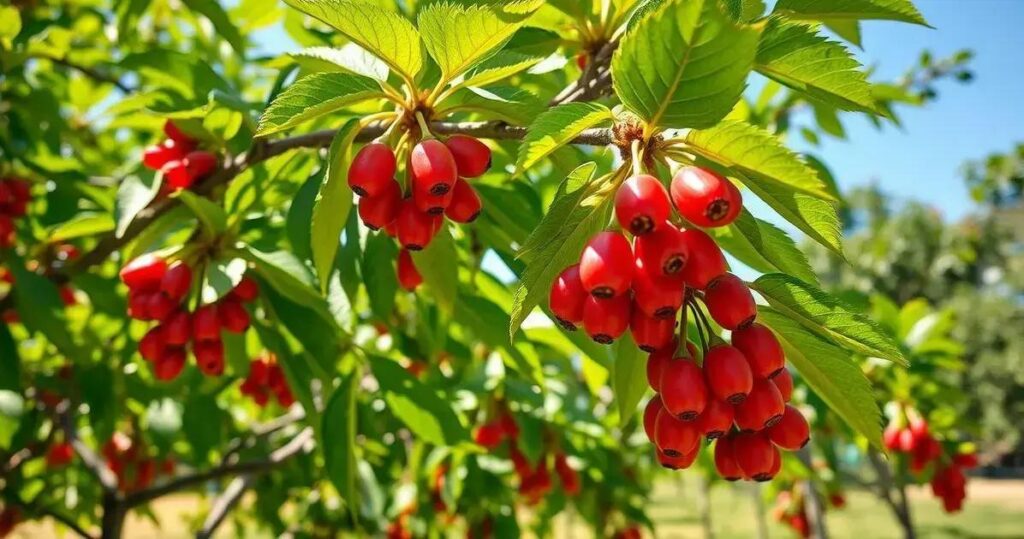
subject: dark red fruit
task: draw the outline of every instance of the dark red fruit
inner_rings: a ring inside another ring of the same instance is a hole
[[[648,355],[646,366],[647,379],[650,387],[656,392],[659,390],[661,377],[665,367],[674,356],[677,343],[675,339],[668,345]]]
[[[727,402],[733,405],[743,402],[753,387],[754,378],[747,360],[739,350],[732,346],[726,345],[719,345],[711,348],[705,356],[703,366],[708,387],[716,398]]]
[[[758,431],[764,428],[770,427],[780,421],[785,410],[785,404],[781,394],[772,381],[768,380],[756,380],[746,400],[735,407],[735,418],[737,426],[744,431]]]
[[[186,360],[186,353],[184,349],[180,348],[165,348],[164,353],[154,361],[153,367],[155,379],[162,381],[169,381],[174,379],[180,374],[184,367]]]
[[[709,283],[705,295],[705,303],[712,318],[721,326],[726,329],[734,330],[742,328],[752,323],[756,316],[756,304],[749,288],[739,277],[729,273],[725,273],[716,278]]]
[[[385,227],[395,221],[402,205],[402,192],[398,182],[393,179],[389,179],[387,184],[380,193],[373,196],[365,196],[360,199],[358,209],[360,218],[369,229],[376,230]]]
[[[743,433],[735,436],[733,448],[736,462],[746,477],[759,481],[765,481],[771,479],[771,471],[774,463],[775,449],[768,437],[761,433]]]
[[[413,193],[422,192],[437,196],[446,194],[454,187],[458,174],[457,166],[450,150],[441,142],[435,139],[425,139],[418,143],[413,149],[409,157],[409,161]]]
[[[606,231],[594,236],[585,247],[580,260],[580,275],[584,288],[594,296],[600,298],[608,298],[622,294],[630,288],[634,270],[633,251],[627,239],[621,233]]]
[[[395,173],[397,169],[395,154],[390,147],[382,143],[374,142],[366,145],[357,152],[350,165],[348,173],[348,183],[353,192],[360,196],[375,196],[383,193],[394,180]]]
[[[712,279],[724,273],[727,269],[726,260],[721,250],[712,238],[708,234],[698,229],[692,228],[681,230],[680,235],[688,255],[687,264],[683,267],[681,274],[687,286],[698,289],[703,290]]]
[[[772,378],[781,372],[785,366],[785,359],[783,350],[779,342],[770,329],[758,323],[754,323],[746,327],[737,330],[732,333],[732,344],[743,353],[749,363],[754,375],[760,378]]]
[[[168,161],[160,170],[167,186],[172,190],[180,190],[189,188],[195,179],[189,172],[184,159]]]
[[[643,425],[645,433],[652,444],[655,440],[655,432],[656,422],[658,415],[664,408],[660,396],[656,393],[645,407],[643,418]]]
[[[218,376],[222,374],[224,370],[224,354],[223,343],[220,341],[204,341],[195,344],[193,348],[193,352],[196,358],[196,362],[201,372],[209,376]]]
[[[900,427],[895,424],[891,424],[883,431],[883,442],[886,448],[891,451],[898,451],[900,448],[900,434],[901,430]]]
[[[666,409],[662,409],[655,420],[655,443],[659,450],[670,457],[679,457],[687,454],[697,448],[700,437],[700,433],[694,423],[681,421]]]
[[[633,309],[631,316],[630,329],[634,340],[640,349],[649,353],[666,347],[672,343],[677,320],[673,318],[665,318],[659,319],[650,317],[637,309]]]
[[[714,458],[716,469],[720,476],[727,481],[735,481],[744,477],[744,473],[737,462],[735,455],[735,435],[729,435],[718,438],[715,444]]]
[[[166,344],[164,327],[159,326],[155,326],[148,331],[139,342],[139,351],[141,356],[148,361],[154,361],[159,358],[162,354]]]
[[[791,451],[795,451],[806,445],[809,440],[809,426],[806,420],[799,410],[792,406],[787,405],[780,421],[767,430],[767,434],[773,443],[782,448]]]
[[[667,363],[662,372],[659,388],[665,408],[673,415],[684,421],[693,421],[701,414],[707,405],[708,393],[704,379],[703,372],[693,361],[677,357]]]
[[[195,140],[180,130],[172,120],[167,120],[163,127],[163,131],[168,138],[181,145],[188,147],[194,147],[195,143]]]
[[[153,293],[134,290],[130,290],[127,298],[128,308],[128,315],[137,320],[153,320],[148,311],[149,301]]]
[[[474,178],[482,175],[490,168],[492,160],[490,148],[479,140],[473,137],[462,135],[452,135],[445,143],[455,162],[459,176],[466,178]]]
[[[167,264],[164,259],[153,254],[145,254],[131,261],[121,269],[119,274],[121,279],[130,289],[135,290],[153,291],[158,289],[167,269]]]
[[[397,275],[399,283],[404,290],[413,291],[424,281],[415,265],[410,252],[403,248],[399,253],[397,261]]]
[[[243,302],[248,302],[252,301],[258,297],[259,291],[258,285],[254,279],[246,275],[240,281],[231,292],[229,295]]]
[[[152,170],[159,170],[169,161],[179,161],[183,159],[192,148],[189,146],[183,146],[172,140],[166,140],[160,144],[147,147],[144,151],[143,158],[143,164],[148,168]]]
[[[627,178],[619,188],[615,198],[615,211],[617,219],[621,227],[636,236],[646,234],[666,224],[671,215],[671,211],[668,193],[659,180],[651,175],[641,174]]]
[[[730,431],[734,420],[734,410],[732,406],[722,401],[715,399],[711,399],[706,406],[703,412],[697,420],[698,427],[701,433],[709,440],[715,439],[723,436]]]
[[[198,341],[211,340],[216,341],[220,341],[221,324],[218,315],[217,305],[205,305],[198,308],[193,315],[193,340]]]
[[[702,227],[715,227],[728,225],[738,216],[742,207],[742,200],[739,190],[726,178],[709,170],[697,167],[689,166],[680,169],[675,175],[671,184],[672,201],[681,215],[693,224]]]
[[[792,396],[793,388],[793,381],[791,373],[787,369],[783,368],[778,374],[771,379],[774,385],[776,386],[785,402],[789,402]]]
[[[589,336],[595,341],[602,344],[609,344],[623,334],[629,325],[631,308],[631,301],[627,294],[622,294],[609,298],[600,298],[592,296],[588,296],[585,301],[584,307],[583,326]]]
[[[164,340],[168,345],[179,346],[183,346],[191,340],[192,334],[192,321],[190,313],[180,309],[179,311],[170,316],[163,325],[164,331]]]
[[[689,256],[687,247],[679,230],[670,223],[665,222],[658,225],[656,229],[635,239],[635,251],[636,257],[647,271],[653,276],[669,277],[680,274],[687,262]]]
[[[436,232],[434,228],[436,223],[432,216],[419,211],[411,198],[407,198],[403,202],[395,221],[399,243],[406,249],[413,251],[418,251],[427,247]]]
[[[645,269],[641,260],[637,259],[631,287],[634,293],[634,301],[638,309],[647,315],[656,318],[674,318],[675,313],[680,309],[683,303],[685,292],[685,285],[678,275],[666,277],[657,272],[653,275]]]
[[[215,170],[218,164],[216,155],[207,151],[193,151],[186,155],[183,163],[192,182],[205,177]]]
[[[656,450],[659,463],[662,467],[672,470],[680,470],[689,468],[696,459],[700,451],[700,447],[698,446],[689,453],[681,456],[673,457],[666,454],[659,450]]]
[[[779,451],[777,447],[773,446],[772,449],[772,463],[767,473],[767,477],[763,481],[770,480],[776,476],[781,469],[781,456]]]
[[[241,333],[247,330],[250,324],[250,317],[248,313],[239,301],[230,298],[226,298],[219,303],[217,307],[217,315],[220,320],[221,326],[228,331],[235,333]]]
[[[147,312],[153,320],[161,321],[165,320],[176,311],[178,304],[163,292],[155,292],[150,295],[147,307]]]
[[[451,200],[444,212],[445,216],[451,220],[458,223],[469,223],[475,221],[481,212],[482,206],[481,200],[475,190],[468,182],[459,177],[453,189]]]
[[[549,295],[549,307],[557,322],[561,327],[569,331],[573,331],[583,322],[584,304],[588,296],[580,278],[579,264],[567,267],[553,282]]]
[[[74,459],[74,451],[72,445],[66,442],[57,442],[50,446],[47,452],[45,460],[47,467],[52,469],[62,467],[67,465]]]
[[[498,446],[504,438],[504,434],[499,423],[493,422],[490,423],[486,423],[478,427],[474,433],[474,442],[488,449],[492,449]]]
[[[192,283],[192,272],[190,267],[183,262],[179,261],[167,269],[161,281],[160,290],[176,303],[180,303],[183,298],[188,294]]]

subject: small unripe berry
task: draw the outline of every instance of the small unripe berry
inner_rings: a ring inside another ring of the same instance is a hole
[[[218,315],[217,306],[211,304],[199,307],[195,312],[193,316],[193,338],[196,342],[207,340],[220,341],[221,324]]]
[[[153,254],[145,254],[134,259],[122,268],[119,274],[122,281],[132,290],[138,290],[153,291],[158,290],[162,279],[167,269],[167,264],[164,259]]]
[[[796,451],[808,443],[810,434],[808,423],[800,411],[791,405],[787,405],[780,421],[776,424],[767,430],[768,435],[773,443],[782,448],[791,451]]]
[[[179,346],[183,346],[191,340],[192,336],[192,322],[190,313],[184,310],[180,310],[171,315],[163,325],[164,331],[164,339],[168,345]]]
[[[224,370],[224,354],[223,343],[220,341],[205,341],[196,343],[193,348],[193,352],[196,358],[196,362],[201,372],[209,376],[220,376]]]
[[[752,323],[756,316],[756,304],[749,288],[739,277],[729,273],[725,273],[716,278],[708,284],[704,299],[709,313],[714,320],[725,329],[734,330],[742,328]]]
[[[217,305],[217,313],[221,326],[228,331],[234,333],[241,333],[247,330],[250,324],[250,317],[248,313],[239,301],[230,298],[226,298]]]
[[[397,275],[399,283],[404,290],[413,291],[424,281],[415,265],[410,252],[405,249],[401,249],[398,255],[397,264]]]
[[[647,271],[653,276],[670,277],[679,275],[687,263],[689,254],[680,231],[670,223],[665,222],[658,225],[656,229],[635,239],[635,251],[636,257]]]
[[[575,264],[562,271],[552,284],[549,294],[549,307],[557,322],[561,327],[569,331],[574,331],[583,321],[584,303],[588,295],[582,284],[579,273],[579,265]]]
[[[358,210],[360,218],[366,226],[372,230],[377,230],[394,222],[402,205],[402,192],[398,182],[390,178],[386,185],[381,192],[373,196],[365,196],[359,199]]]
[[[627,178],[619,188],[615,198],[615,211],[617,219],[621,227],[636,236],[648,233],[665,224],[671,215],[669,196],[663,185],[654,177],[645,173]]]
[[[627,239],[621,233],[606,231],[596,235],[588,242],[583,251],[580,263],[580,275],[584,288],[594,296],[600,298],[609,298],[613,296],[621,295],[629,289],[632,280],[634,269],[633,251]]]
[[[708,394],[702,370],[691,360],[678,357],[668,362],[663,370],[659,388],[665,408],[675,416],[684,421],[693,421],[703,412],[708,400]]]
[[[383,193],[394,179],[397,168],[395,155],[391,148],[384,143],[374,142],[365,145],[354,157],[349,167],[347,180],[350,188],[359,196],[375,196]]]
[[[656,318],[674,318],[675,313],[680,309],[683,303],[685,294],[685,285],[679,275],[666,277],[658,272],[654,274],[646,270],[641,260],[637,259],[631,287],[634,293],[634,301],[638,309],[647,315]]]
[[[671,457],[679,457],[689,453],[698,447],[700,434],[694,423],[681,421],[665,408],[659,412],[655,422],[655,443],[659,450]]]
[[[406,249],[412,251],[418,251],[427,247],[436,232],[435,227],[436,223],[432,216],[419,211],[411,198],[407,198],[403,202],[395,221],[399,243]]]
[[[711,348],[705,356],[703,366],[708,386],[716,398],[734,405],[743,402],[753,387],[754,378],[748,363],[742,353],[733,346],[725,345],[719,345]]]
[[[437,196],[446,194],[453,188],[458,176],[457,167],[451,152],[443,143],[435,139],[426,139],[419,142],[413,149],[409,158],[410,171],[412,180],[412,191],[428,193]]]
[[[744,431],[757,431],[774,425],[780,420],[785,410],[785,403],[780,392],[771,380],[755,380],[753,387],[745,400],[735,407],[735,418],[737,426]]]
[[[163,327],[159,326],[155,326],[148,331],[139,342],[139,351],[141,356],[148,361],[154,361],[161,356],[165,347],[165,332]]]
[[[475,221],[480,214],[482,207],[482,202],[475,190],[466,180],[459,178],[456,183],[453,189],[451,201],[445,209],[444,214],[451,220],[458,223],[469,223]]]
[[[698,229],[691,228],[682,230],[680,234],[688,256],[687,263],[682,269],[681,274],[687,286],[697,289],[703,290],[712,279],[724,273],[727,269],[726,260],[721,250],[713,239],[706,233]]]
[[[742,208],[742,199],[739,190],[727,179],[709,170],[697,167],[688,166],[680,169],[673,178],[671,185],[672,200],[681,215],[695,225],[706,228],[728,225],[737,218]]]
[[[666,347],[672,342],[677,321],[673,318],[656,319],[648,316],[638,309],[633,309],[631,316],[630,327],[631,333],[635,342],[640,349],[649,353]]]
[[[643,420],[643,425],[645,433],[650,441],[654,444],[655,438],[655,432],[656,422],[658,415],[664,408],[659,394],[655,394],[647,404],[644,411]]]
[[[174,379],[180,374],[184,367],[187,358],[185,350],[181,348],[165,348],[164,353],[153,362],[154,375],[157,380],[164,381],[169,381]]]
[[[783,368],[778,374],[771,379],[772,383],[776,386],[785,402],[789,402],[791,399],[793,391],[793,382],[792,375],[788,369]]]
[[[596,342],[603,344],[610,344],[616,339],[623,334],[629,325],[631,309],[631,301],[627,294],[622,294],[609,298],[600,298],[590,295],[585,301],[584,307],[583,326],[589,336]]]
[[[717,439],[715,443],[714,458],[716,469],[719,475],[724,479],[728,481],[736,481],[744,477],[744,473],[737,462],[735,456],[735,435],[727,435]]]
[[[710,399],[702,414],[698,417],[697,422],[699,430],[709,441],[723,436],[730,431],[734,420],[734,411],[733,406],[717,399]]]
[[[161,281],[160,290],[176,303],[180,303],[183,298],[188,294],[192,283],[192,272],[190,267],[183,262],[179,261],[167,269]]]
[[[744,328],[738,329],[732,333],[732,344],[743,353],[749,363],[754,375],[760,378],[772,378],[781,372],[785,366],[785,356],[780,343],[770,329],[758,323],[754,323]]]
[[[735,436],[733,448],[736,461],[745,476],[758,481],[765,481],[771,478],[775,448],[767,437],[761,433],[743,433]]]
[[[465,178],[475,178],[481,176],[490,168],[492,159],[489,147],[479,140],[473,137],[464,135],[452,135],[445,141],[445,145],[449,150],[456,164],[458,175]]]

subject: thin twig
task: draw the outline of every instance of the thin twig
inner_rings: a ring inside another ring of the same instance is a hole
[[[202,527],[196,534],[196,539],[206,539],[212,536],[228,515],[240,501],[242,497],[254,482],[254,474],[245,474],[235,478],[214,502],[208,515],[204,522]]]
[[[114,85],[123,93],[128,94],[132,93],[134,89],[120,81],[117,77],[100,71],[92,67],[81,65],[66,59],[48,56],[39,56],[39,57],[80,72],[84,75],[99,82],[108,83]]]
[[[81,460],[83,464],[97,479],[105,492],[110,493],[116,492],[118,488],[118,482],[116,476],[109,468],[101,457],[79,438],[72,413],[70,401],[64,401],[58,410],[58,418],[65,435],[65,439],[72,447]]]

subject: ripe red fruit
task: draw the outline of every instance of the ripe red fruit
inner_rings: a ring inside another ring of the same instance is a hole
[[[791,451],[795,451],[803,447],[809,440],[809,425],[799,410],[792,406],[786,405],[784,414],[779,422],[767,430],[767,434],[773,443],[782,448]]]
[[[188,343],[192,336],[192,321],[190,313],[184,310],[180,310],[171,315],[163,325],[163,337],[166,344],[176,346],[183,346]]]
[[[399,283],[404,290],[413,291],[424,281],[415,265],[410,252],[403,248],[399,253],[397,261],[397,275]]]
[[[687,263],[689,256],[687,247],[679,230],[670,223],[665,222],[658,225],[656,229],[646,234],[637,237],[635,241],[635,249],[636,257],[647,271],[653,276],[669,277],[680,274]]]
[[[789,402],[792,396],[793,388],[793,381],[791,373],[787,369],[783,368],[778,374],[771,379],[774,385],[776,386],[785,402]]]
[[[655,421],[655,443],[659,450],[671,457],[679,457],[687,454],[697,448],[700,437],[700,433],[694,423],[681,421],[665,408],[658,415]]]
[[[646,234],[668,224],[665,222],[671,217],[671,211],[668,193],[658,179],[650,175],[641,174],[627,178],[619,188],[615,198],[615,211],[617,219],[621,227],[636,236]]]
[[[785,403],[777,387],[769,380],[756,380],[746,400],[735,407],[735,420],[738,427],[743,431],[757,431],[774,425],[780,421],[785,410]]]
[[[160,170],[167,162],[175,160],[181,161],[191,149],[191,146],[184,146],[172,140],[166,140],[160,144],[147,147],[144,151],[143,156],[143,164],[148,168],[155,170]]]
[[[490,168],[492,160],[490,148],[474,137],[463,135],[452,135],[445,141],[445,145],[449,150],[456,165],[458,175],[465,178],[474,178],[482,175]]]
[[[157,290],[167,269],[167,264],[164,259],[153,254],[144,254],[131,261],[121,269],[119,274],[122,281],[132,290],[139,290],[152,291]]]
[[[622,294],[629,289],[633,276],[634,268],[633,251],[627,239],[621,233],[606,231],[593,236],[584,249],[579,266],[580,275],[584,288],[594,296],[600,298],[608,298]]]
[[[183,262],[179,261],[167,269],[161,281],[160,290],[176,303],[179,303],[189,292],[192,282],[192,272],[190,267]]]
[[[735,436],[733,448],[736,461],[745,476],[758,481],[766,481],[770,479],[776,451],[770,440],[763,433],[743,433]]]
[[[254,279],[246,275],[239,282],[234,288],[229,295],[243,302],[248,302],[252,301],[258,297],[259,291],[258,285]]]
[[[716,469],[720,476],[727,481],[735,481],[741,479],[745,474],[736,461],[734,448],[736,435],[728,435],[718,438],[715,443],[714,458]]]
[[[380,193],[373,196],[365,196],[360,199],[358,209],[360,218],[366,226],[372,230],[377,230],[394,222],[402,205],[402,192],[398,182],[393,179],[389,179],[386,185]]]
[[[248,313],[239,301],[230,298],[226,298],[217,305],[217,315],[220,321],[221,326],[228,331],[235,333],[241,333],[247,330],[250,324],[250,317]]]
[[[452,191],[451,201],[447,206],[444,211],[445,216],[451,220],[458,223],[469,223],[475,221],[481,212],[482,207],[482,203],[474,188],[465,180],[459,177]]]
[[[383,143],[374,142],[365,145],[353,158],[348,171],[348,183],[353,192],[360,196],[375,196],[383,193],[390,183],[394,181],[394,177],[397,167],[395,155],[391,148]]]
[[[711,348],[705,356],[703,365],[708,387],[717,399],[722,400],[734,405],[741,403],[746,399],[753,386],[754,377],[746,359],[740,351],[733,346],[725,345],[719,345]]]
[[[154,376],[161,381],[170,381],[177,377],[183,369],[186,361],[186,351],[182,348],[165,348],[164,353],[154,361]]]
[[[701,433],[709,440],[715,439],[725,435],[731,429],[734,419],[734,410],[732,406],[725,402],[715,399],[711,399],[707,404],[703,412],[697,420],[698,428]]]
[[[708,234],[698,229],[692,228],[681,230],[680,235],[688,256],[687,263],[680,273],[688,287],[704,290],[712,279],[724,273],[727,269],[726,260],[721,250],[713,239]]]
[[[574,469],[570,467],[564,454],[557,454],[555,460],[555,468],[566,494],[573,496],[579,493],[580,489],[580,485],[578,473]]]
[[[167,187],[175,191],[189,188],[195,179],[189,172],[184,159],[169,161],[160,169]]]
[[[631,287],[634,293],[634,301],[637,308],[648,316],[656,318],[674,318],[675,313],[680,309],[683,303],[685,294],[685,285],[678,276],[663,276],[658,272],[653,274],[645,269],[641,260],[637,259]]]
[[[412,194],[413,200],[418,210],[432,216],[439,216],[443,215],[446,209],[450,204],[454,195],[454,187],[442,194],[436,195],[424,190],[422,184],[414,187]]]
[[[675,470],[680,470],[689,468],[696,459],[700,451],[699,445],[689,453],[684,455],[675,457],[670,456],[659,450],[656,450],[657,457],[660,465],[666,469]]]
[[[399,243],[406,249],[413,251],[418,251],[427,247],[436,232],[434,228],[435,224],[433,217],[418,210],[415,204],[411,198],[407,198],[403,202],[395,221]]]
[[[658,415],[664,408],[660,395],[655,394],[648,402],[645,408],[643,418],[643,425],[645,433],[652,444],[655,440],[655,432],[656,422]]]
[[[132,318],[138,320],[151,320],[152,318],[148,312],[148,305],[152,293],[134,290],[130,290],[127,298],[128,310],[128,315]]]
[[[197,342],[192,349],[195,356],[197,365],[201,372],[209,376],[218,376],[222,374],[224,370],[224,350],[222,341],[211,341]]]
[[[675,175],[671,184],[671,192],[672,200],[680,214],[690,222],[701,227],[715,227],[728,225],[738,216],[742,207],[742,198],[738,189],[726,178],[712,171],[698,167],[688,166],[680,169]]]
[[[777,447],[773,446],[772,449],[772,463],[767,473],[767,478],[764,480],[770,480],[776,476],[781,469],[781,455]]]
[[[51,469],[65,466],[73,460],[74,455],[74,451],[70,443],[64,442],[58,442],[51,445],[48,450],[45,459],[47,467]]]
[[[205,177],[216,169],[218,164],[216,155],[207,151],[193,151],[186,155],[185,159],[182,161],[192,182]]]
[[[783,350],[779,342],[770,329],[758,323],[754,323],[746,327],[737,330],[732,333],[732,344],[743,353],[749,363],[754,375],[760,378],[772,378],[781,372],[785,367],[785,358]]]
[[[891,451],[898,451],[900,448],[900,434],[901,430],[896,424],[891,424],[883,431],[883,442],[886,448]]]
[[[147,312],[153,320],[162,321],[166,320],[170,315],[174,313],[177,308],[177,303],[169,297],[163,291],[150,294],[147,306]]]
[[[648,316],[638,309],[633,309],[630,322],[630,329],[634,340],[640,349],[649,353],[666,347],[672,343],[677,320],[670,318],[656,319]]]
[[[659,389],[666,410],[683,421],[693,421],[702,413],[706,406],[708,399],[708,393],[704,379],[703,372],[693,361],[677,357],[667,363],[662,372]]]
[[[180,130],[172,120],[167,120],[163,127],[164,134],[170,139],[177,143],[187,147],[193,147],[195,144],[195,140]]]
[[[705,295],[705,303],[712,318],[723,328],[734,330],[745,327],[753,322],[756,316],[756,305],[753,297],[747,285],[738,277],[729,273],[725,273],[716,278],[709,283]]]
[[[161,356],[166,344],[165,335],[165,331],[163,327],[158,325],[150,329],[139,342],[139,351],[141,356],[148,361],[154,361]]]
[[[589,336],[595,341],[601,344],[610,344],[624,333],[630,322],[631,302],[628,295],[622,294],[609,298],[600,298],[592,296],[587,297],[584,304],[583,326]]]
[[[646,366],[646,374],[649,385],[653,390],[657,392],[660,386],[661,377],[665,367],[675,354],[677,343],[674,338],[670,344],[654,352],[649,354]]]
[[[426,139],[419,142],[413,149],[409,158],[409,163],[412,182],[412,191],[428,193],[437,196],[446,194],[454,187],[458,174],[456,163],[451,152],[443,143],[436,139]]]
[[[573,331],[583,322],[584,304],[588,295],[581,281],[579,271],[579,264],[568,267],[562,271],[552,284],[549,294],[549,307],[557,322],[564,330]]]
[[[192,318],[193,324],[193,338],[196,342],[207,340],[220,341],[220,336],[221,324],[218,315],[217,306],[211,304],[199,307],[195,312]]]

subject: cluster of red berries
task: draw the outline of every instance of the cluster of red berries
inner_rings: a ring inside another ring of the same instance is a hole
[[[144,150],[143,163],[147,168],[161,172],[165,181],[163,187],[165,191],[176,191],[188,188],[214,171],[218,165],[217,155],[209,151],[197,149],[199,142],[184,133],[169,119],[165,122],[163,130],[167,138],[159,144],[148,147]]]
[[[962,508],[966,495],[966,485],[967,479],[963,470],[976,467],[978,463],[977,457],[973,452],[954,455],[948,465],[938,464],[930,482],[931,488],[934,496],[942,500],[944,511],[948,513],[959,512]]]
[[[231,292],[217,302],[200,306],[193,312],[189,311],[186,300],[192,288],[192,270],[186,262],[180,261],[170,264],[164,258],[148,253],[133,260],[120,270],[121,280],[129,287],[128,304],[129,316],[137,320],[157,322],[138,343],[141,356],[153,364],[154,375],[158,380],[167,381],[175,379],[182,371],[186,362],[186,346],[191,342],[191,349],[200,370],[209,376],[219,376],[224,371],[224,352],[221,330],[240,334],[249,328],[250,316],[243,304],[253,301],[258,295],[258,285],[246,275]]]
[[[496,449],[503,441],[508,440],[513,444],[518,440],[519,434],[519,427],[511,413],[506,410],[501,413],[496,417],[476,428],[473,434],[476,443],[490,450]]]
[[[515,471],[520,480],[519,493],[528,505],[536,505],[552,490],[553,486],[550,468],[553,468],[566,495],[575,496],[580,493],[581,485],[578,472],[569,465],[567,457],[563,452],[557,452],[551,460],[547,455],[542,455],[536,466],[531,466],[525,456],[513,445],[510,451],[510,457],[513,463]]]
[[[905,424],[899,421],[894,421],[884,430],[883,441],[888,450],[909,455],[909,470],[914,474],[922,474],[930,463],[935,463],[931,481],[932,493],[942,500],[945,512],[956,512],[960,510],[966,495],[966,477],[962,470],[977,467],[977,456],[973,453],[945,454],[942,445],[931,433],[927,421],[915,410],[909,409],[900,415],[899,420],[905,415],[910,418]]]
[[[0,182],[0,248],[9,248],[13,246],[15,241],[15,218],[23,217],[27,211],[27,205],[31,199],[30,185],[27,181],[16,178],[2,178]]]
[[[802,492],[795,488],[791,491],[787,490],[780,491],[777,495],[775,505],[772,510],[772,516],[774,520],[787,526],[793,530],[798,536],[806,538],[810,537],[811,533],[810,526],[806,510],[806,504]]]
[[[400,284],[407,290],[413,290],[423,281],[408,252],[426,248],[443,224],[443,217],[457,223],[470,223],[478,217],[482,207],[480,197],[466,179],[479,177],[489,169],[491,164],[491,150],[477,138],[461,135],[453,135],[443,142],[433,138],[423,139],[412,148],[408,161],[409,184],[404,191],[396,178],[397,164],[395,153],[391,147],[381,142],[366,144],[354,157],[348,172],[348,185],[360,197],[358,212],[363,223],[372,230],[384,229],[389,236],[395,237],[403,248],[398,257],[397,272]]]
[[[241,385],[240,390],[242,394],[250,397],[261,408],[267,405],[270,395],[274,395],[280,405],[285,408],[289,408],[295,401],[281,367],[274,354],[270,353],[251,361],[248,375]]]
[[[103,445],[102,452],[108,467],[117,477],[119,489],[123,492],[132,492],[148,488],[158,475],[170,476],[174,474],[176,465],[173,457],[167,457],[161,460],[150,456],[146,447],[140,440],[135,440],[121,432],[115,432],[113,436]]]

